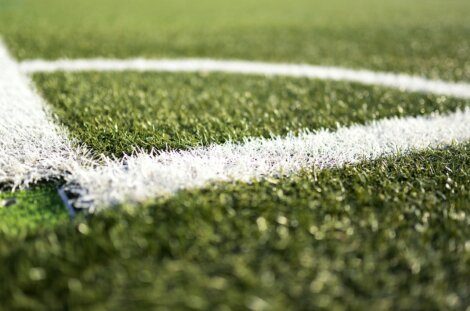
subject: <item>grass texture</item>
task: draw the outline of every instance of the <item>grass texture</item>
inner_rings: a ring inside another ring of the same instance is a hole
[[[130,153],[136,148],[151,149],[184,148],[212,143],[220,143],[230,140],[238,141],[246,137],[280,135],[304,129],[335,128],[340,125],[364,122],[387,117],[428,114],[435,111],[444,112],[468,106],[470,101],[441,96],[407,93],[380,87],[361,86],[356,84],[292,78],[213,74],[208,75],[192,74],[127,73],[74,73],[38,74],[33,77],[39,90],[52,106],[60,121],[68,127],[73,137],[84,143],[98,153],[120,156],[124,153]]]
[[[124,206],[87,218],[82,215],[73,224],[64,224],[49,230],[17,237],[0,234],[0,299],[4,308],[57,309],[84,308],[129,309],[175,308],[206,309],[248,308],[253,310],[274,309],[346,309],[462,309],[469,303],[469,203],[470,144],[444,150],[430,151],[332,170],[304,172],[291,178],[267,180],[248,185],[238,183],[220,184],[204,189],[180,193],[173,198],[156,200],[138,208]]]
[[[132,2],[121,0],[75,0],[66,2],[59,0],[0,0],[0,32],[17,57],[22,59],[29,58],[128,57],[204,57],[250,59],[269,61],[304,62],[325,65],[334,65],[392,71],[407,72],[437,78],[456,80],[470,80],[470,65],[468,58],[470,51],[470,23],[468,17],[470,13],[470,4],[467,0],[389,1],[361,0],[357,1],[337,0],[297,0],[288,2],[279,0],[242,1],[216,0],[193,1],[179,0],[137,0]]]
[[[218,183],[203,189],[179,192],[174,197],[155,199],[138,206],[123,205],[94,215],[81,214],[71,221],[56,191],[56,184],[39,185],[26,191],[0,192],[0,309],[61,309],[239,309],[262,310],[315,309],[465,309],[470,303],[470,190],[470,143],[441,150],[427,151],[330,170],[307,170],[294,176],[251,183]],[[261,0],[257,1],[115,0],[0,0],[0,34],[13,55],[21,60],[41,58],[138,57],[159,58],[204,57],[318,64],[410,73],[439,79],[470,81],[470,2],[465,0],[389,1],[361,0]],[[72,137],[98,152],[119,157],[138,148],[151,149],[185,148],[253,136],[280,135],[305,128],[329,128],[383,118],[451,111],[469,106],[469,101],[338,82],[216,74],[92,73],[35,74],[35,85],[51,106],[58,122],[66,125]]]

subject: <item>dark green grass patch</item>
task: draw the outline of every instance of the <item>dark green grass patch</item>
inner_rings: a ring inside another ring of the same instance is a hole
[[[103,212],[87,219],[78,219],[74,226],[61,226],[53,231],[28,235],[20,241],[0,235],[0,299],[4,308],[57,309],[84,308],[123,309],[185,308],[198,309],[315,309],[463,309],[469,304],[470,252],[470,203],[469,181],[470,167],[470,144],[438,151],[428,151],[397,158],[390,158],[334,170],[308,171],[294,177],[247,184],[219,184],[205,189],[183,192],[169,199],[162,199],[137,207],[124,207]]]
[[[251,136],[269,137],[273,134],[281,135],[302,129],[334,128],[338,125],[345,125],[393,116],[420,115],[436,111],[445,112],[468,106],[469,101],[445,97],[402,92],[380,87],[368,87],[355,84],[291,78],[214,74],[206,75],[190,74],[128,73],[43,74],[33,76],[36,84],[62,122],[69,128],[72,136],[83,142],[97,152],[118,155],[131,152],[137,147],[147,149],[183,148],[240,139]]]
[[[4,235],[13,237],[17,236],[26,235],[28,232],[33,234],[44,229],[51,229],[60,223],[68,220],[68,214],[60,198],[57,193],[56,187],[43,185],[32,188],[33,189],[11,192],[0,192],[0,235]]]
[[[35,58],[132,57],[204,57],[250,59],[270,61],[304,62],[323,65],[335,65],[414,73],[436,78],[463,80],[470,80],[470,65],[468,56],[470,52],[470,4],[468,0],[387,1],[365,0],[354,1],[344,0],[296,0],[292,1],[272,0],[213,0],[197,1],[175,0],[136,0],[132,1],[116,0],[0,0],[0,33],[16,56],[22,59]]]

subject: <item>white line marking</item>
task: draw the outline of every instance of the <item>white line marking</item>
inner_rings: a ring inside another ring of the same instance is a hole
[[[186,59],[176,60],[164,59],[160,60],[140,59],[119,60],[115,59],[78,59],[74,60],[57,60],[53,61],[39,60],[23,61],[20,65],[23,72],[28,73],[64,71],[70,72],[89,71],[149,71],[172,72],[219,72],[237,74],[247,74],[275,76],[302,77],[306,78],[354,82],[369,85],[379,85],[412,92],[420,92],[464,98],[470,98],[470,84],[462,82],[448,82],[440,80],[431,80],[411,75],[368,71],[370,70],[357,70],[335,67],[314,66],[303,64],[282,64],[245,61],[200,59]]]
[[[313,167],[320,169],[339,167],[364,160],[369,161],[385,156],[403,154],[411,151],[444,146],[452,143],[470,140],[470,109],[442,116],[436,115],[425,117],[415,117],[387,119],[365,125],[358,125],[340,129],[334,132],[320,131],[313,133],[304,133],[298,136],[290,135],[284,138],[277,137],[270,139],[252,138],[241,144],[231,143],[191,149],[187,151],[164,152],[151,154],[144,153],[126,157],[121,161],[107,160],[105,165],[95,168],[80,168],[73,172],[69,180],[72,184],[80,184],[78,205],[88,206],[90,202],[94,202],[93,208],[112,205],[124,202],[140,202],[158,196],[172,194],[182,189],[200,188],[212,182],[233,181],[241,181],[246,182],[270,176],[288,175]]]
[[[297,136],[291,135],[269,139],[251,138],[240,144],[233,143],[197,148],[185,151],[163,152],[130,156],[118,161],[106,157],[99,163],[89,159],[83,150],[73,148],[64,130],[54,125],[40,97],[32,90],[26,77],[22,76],[19,66],[9,55],[0,42],[0,171],[0,183],[8,183],[15,187],[24,186],[42,179],[55,178],[64,178],[70,188],[75,190],[79,196],[77,204],[92,211],[123,202],[140,202],[156,196],[172,194],[179,190],[202,187],[217,181],[239,181],[248,182],[270,176],[288,175],[314,167],[321,169],[343,166],[350,163],[430,148],[434,148],[470,140],[470,109],[440,116],[397,118],[343,128],[333,132],[326,131],[306,132]]]
[[[71,144],[64,131],[52,123],[50,116],[42,100],[33,90],[27,78],[21,73],[18,65],[9,55],[6,49],[0,40],[0,184],[8,184],[17,187],[26,186],[37,181],[63,176],[70,170],[70,166],[78,159],[80,152],[72,149]]]

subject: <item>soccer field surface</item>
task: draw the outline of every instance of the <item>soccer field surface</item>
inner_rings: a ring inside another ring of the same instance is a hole
[[[252,310],[317,309],[464,309],[470,305],[470,23],[470,2],[462,0],[396,1],[244,1],[118,1],[0,0],[0,299],[3,309],[248,309]]]

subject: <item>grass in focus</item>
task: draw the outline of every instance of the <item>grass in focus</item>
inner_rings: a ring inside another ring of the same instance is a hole
[[[68,127],[73,137],[84,143],[98,153],[120,156],[124,153],[131,153],[135,148],[180,149],[212,143],[222,143],[229,140],[239,141],[246,137],[259,136],[283,135],[291,131],[296,132],[303,129],[335,128],[339,125],[347,125],[395,116],[413,116],[427,114],[437,111],[443,113],[470,106],[470,101],[441,96],[407,93],[381,87],[365,86],[348,83],[293,78],[213,74],[207,75],[191,74],[127,73],[77,73],[36,74],[34,79],[39,90],[52,106],[60,121]]]
[[[339,169],[315,172],[307,171],[297,176],[248,184],[234,183],[218,184],[206,189],[182,192],[173,198],[156,200],[138,208],[124,206],[118,209],[105,211],[87,219],[81,217],[72,225],[64,224],[54,229],[16,238],[0,235],[0,274],[6,281],[0,282],[0,299],[4,308],[72,308],[143,309],[161,307],[203,309],[225,308],[278,309],[342,308],[405,309],[461,309],[469,304],[469,234],[470,193],[468,186],[470,168],[469,143],[442,150],[428,151],[396,158],[389,158]]]
[[[35,58],[144,57],[204,57],[250,59],[268,61],[301,62],[403,72],[450,80],[469,80],[470,28],[470,2],[466,0],[388,1],[362,0],[357,1],[337,0],[297,0],[288,2],[279,0],[238,1],[220,0],[191,1],[181,0],[137,0],[130,2],[122,0],[77,0],[64,2],[60,0],[0,0],[0,32],[16,56],[22,59]]]

